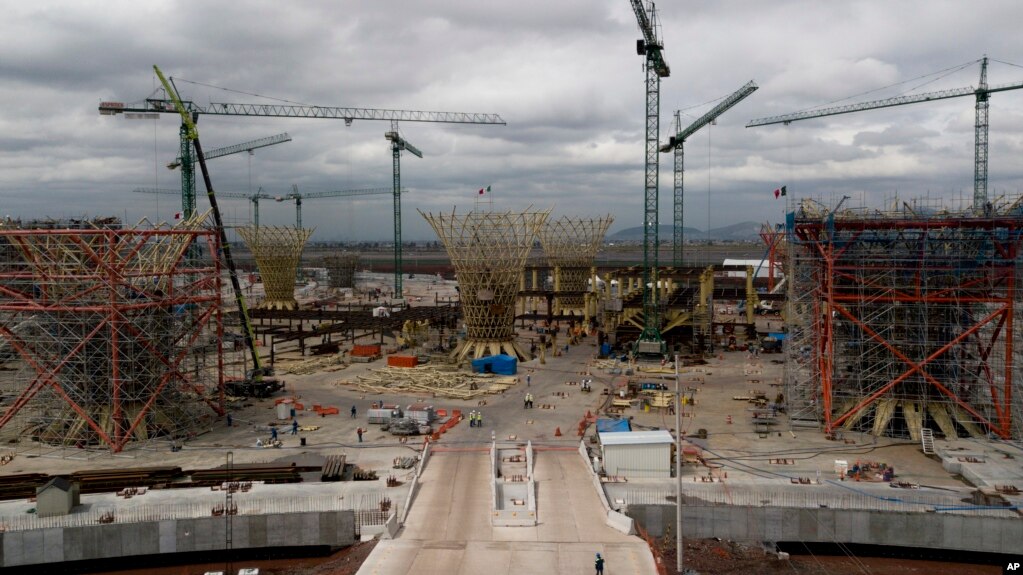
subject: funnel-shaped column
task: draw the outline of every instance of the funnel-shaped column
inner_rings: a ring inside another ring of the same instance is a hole
[[[328,272],[328,285],[332,288],[355,288],[355,273],[359,263],[359,257],[357,254],[345,253],[338,253],[323,257],[323,264]]]
[[[267,309],[294,310],[298,307],[294,296],[297,268],[301,258],[302,251],[313,230],[306,228],[263,226],[258,227],[250,226],[236,229],[253,254],[263,282],[265,291],[265,298],[259,307]]]
[[[553,269],[555,290],[571,294],[558,296],[554,306],[561,312],[568,310],[583,310],[584,299],[581,293],[587,290],[587,281],[593,261],[603,241],[604,235],[614,218],[610,215],[601,218],[581,219],[571,219],[567,217],[547,222],[540,232],[540,240],[549,264]]]
[[[428,214],[420,212],[431,225],[444,245],[457,274],[461,304],[467,331],[466,339],[453,354],[459,359],[505,353],[527,360],[530,356],[515,343],[514,318],[514,304],[526,259],[539,231],[549,215],[549,211],[534,212],[474,212],[460,215],[453,213]]]

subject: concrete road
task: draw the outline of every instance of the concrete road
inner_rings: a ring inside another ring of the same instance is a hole
[[[606,573],[654,575],[656,570],[653,558],[646,544],[637,537],[624,535],[606,526],[601,505],[579,453],[572,451],[539,451],[536,458],[535,477],[537,481],[539,525],[532,527],[492,527],[490,520],[489,454],[485,451],[439,451],[432,455],[422,477],[422,484],[403,529],[396,539],[381,541],[360,569],[359,575],[389,575],[393,574],[440,575],[466,574],[509,575],[579,573],[592,573],[595,553],[599,552],[606,558]]]

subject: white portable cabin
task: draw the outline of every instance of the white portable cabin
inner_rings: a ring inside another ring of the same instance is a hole
[[[620,476],[628,478],[671,478],[672,461],[671,456],[671,447],[674,440],[670,432],[662,429],[652,431],[608,432],[599,433],[604,471],[609,476]]]

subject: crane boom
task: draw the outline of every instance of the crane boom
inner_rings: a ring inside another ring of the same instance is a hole
[[[216,103],[201,106],[191,101],[183,101],[184,109],[191,113],[226,116],[244,116],[333,119],[344,120],[349,123],[355,120],[390,120],[410,122],[453,123],[462,124],[491,124],[506,125],[505,121],[497,114],[402,110],[398,109],[376,109],[368,108],[266,104]],[[125,113],[175,113],[174,105],[171,100],[159,98],[148,98],[137,105],[128,105],[118,102],[102,102],[99,107],[100,113],[106,115]]]
[[[727,111],[743,100],[759,88],[755,82],[752,80],[724,99],[717,105],[683,130],[679,125],[679,131],[674,137],[676,142],[681,143],[694,133],[713,121]],[[665,152],[670,150],[662,146],[661,151]]]
[[[292,139],[287,133],[283,133],[247,142],[223,147],[212,150],[204,156],[208,160],[238,153],[251,151],[257,149],[292,141]]]
[[[986,94],[1023,88],[1023,83],[1013,83],[988,88],[983,90],[977,88],[969,87],[938,91],[915,95],[907,95],[865,102],[794,113],[751,120],[745,127],[754,127],[775,124],[787,124],[794,121],[843,114],[915,103],[939,100],[986,93]]]
[[[674,150],[673,239],[673,265],[679,267],[683,265],[684,238],[683,233],[683,207],[684,143],[686,139],[700,129],[708,124],[743,100],[759,88],[752,79],[736,91],[725,98],[718,104],[687,127],[682,128],[680,111],[676,111],[676,128],[678,132],[669,138],[669,142],[659,147],[662,154]]]
[[[998,92],[1023,89],[1023,82],[991,86],[987,85],[987,71],[988,59],[985,55],[981,60],[980,79],[977,88],[969,87],[903,96],[801,112],[752,120],[746,126],[752,127],[783,123],[787,124],[794,121],[888,107],[973,95],[976,99],[975,132],[975,153],[973,211],[978,214],[982,213],[988,208],[988,158],[989,100],[990,94]]]

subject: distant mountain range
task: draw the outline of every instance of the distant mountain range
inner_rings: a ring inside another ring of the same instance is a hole
[[[724,241],[760,241],[759,235],[761,224],[756,222],[748,221],[713,229],[706,232],[695,228],[687,227],[683,228],[684,239],[688,241],[692,240],[703,241],[707,240]],[[606,237],[604,241],[613,242],[643,241],[643,225],[622,230]],[[671,241],[674,226],[668,225],[659,225],[659,237],[661,241]]]

